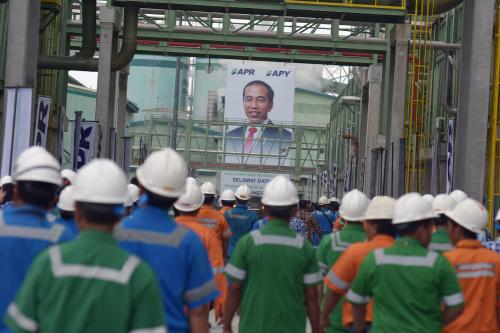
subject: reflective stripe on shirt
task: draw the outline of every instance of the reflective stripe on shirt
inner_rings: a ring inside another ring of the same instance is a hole
[[[340,278],[339,278],[331,269],[326,278],[336,286],[340,288],[340,289],[347,290],[350,288],[350,284],[344,281]]]
[[[453,249],[453,245],[449,243],[430,243],[428,247],[429,250],[438,251],[448,251]]]
[[[129,332],[130,333],[167,333],[167,330],[165,326],[157,326],[159,327],[152,328],[148,328],[136,329]]]
[[[461,291],[458,293],[446,296],[443,297],[443,303],[447,306],[454,306],[462,304],[464,301],[464,297]]]
[[[27,331],[34,332],[38,331],[38,325],[36,321],[28,317],[22,313],[19,309],[16,304],[12,303],[11,303],[8,308],[7,312],[10,317],[14,320],[19,327]]]
[[[470,270],[487,269],[491,269],[495,268],[495,265],[491,263],[474,263],[470,264],[460,264],[456,265],[457,270]]]
[[[229,263],[228,265],[227,263],[225,270],[226,274],[230,275],[230,276],[240,280],[244,280],[246,276],[246,271],[238,268],[234,266]]]
[[[320,272],[318,270],[318,272],[307,274],[304,275],[303,279],[303,283],[306,284],[315,284],[322,281],[322,276]]]
[[[338,251],[342,252],[346,250],[351,244],[352,243],[344,242],[340,239],[340,234],[339,232],[335,232],[330,236],[332,240],[331,245],[332,243],[332,251]]]
[[[48,229],[44,228],[36,228],[32,227],[18,226],[8,225],[4,224],[3,218],[0,218],[0,236],[9,237],[15,237],[33,239],[44,240],[52,242],[57,242],[62,234],[64,230],[64,226],[57,224]]]
[[[294,236],[296,237],[291,237],[275,235],[262,235],[260,230],[255,230],[250,233],[255,245],[280,245],[289,246],[301,249],[304,244],[304,238],[299,235]]]
[[[428,252],[425,257],[419,256],[413,256],[391,255],[387,255],[384,253],[384,249],[378,249],[374,251],[375,255],[375,261],[377,265],[384,264],[403,266],[429,267],[433,266],[438,256],[437,252]]]
[[[470,278],[489,277],[494,277],[496,273],[490,270],[480,270],[478,271],[467,271],[457,272],[457,277],[460,278]]]
[[[327,269],[328,271],[328,266],[323,262],[318,262],[322,275],[326,275]]]
[[[218,289],[216,284],[214,280],[212,279],[201,286],[187,291],[184,294],[184,299],[187,303],[191,303],[196,302],[205,297],[217,291]]]
[[[116,239],[120,241],[138,241],[140,242],[158,245],[163,245],[173,247],[178,247],[182,242],[184,238],[188,231],[188,229],[180,226],[177,226],[175,230],[170,233],[163,233],[150,231],[146,231],[131,229],[124,229],[121,225],[116,227],[113,234]]]
[[[356,293],[350,289],[347,294],[346,298],[350,301],[357,304],[365,304],[369,302],[370,298],[370,297],[360,295]]]
[[[95,279],[109,281],[121,284],[128,284],[129,280],[140,261],[137,257],[131,256],[128,258],[120,270],[118,270],[106,267],[96,266],[92,266],[77,264],[66,264],[62,263],[60,250],[58,246],[54,246],[49,249],[49,255],[51,263],[52,271],[55,277],[78,277],[86,279]]]
[[[199,221],[204,225],[211,228],[215,228],[217,225],[217,220],[209,218],[200,218]]]

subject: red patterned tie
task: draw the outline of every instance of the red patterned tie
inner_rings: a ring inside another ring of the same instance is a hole
[[[257,128],[253,127],[252,127],[248,129],[248,135],[245,140],[244,147],[244,152],[246,153],[250,153],[252,150],[254,143],[254,136],[257,131]]]

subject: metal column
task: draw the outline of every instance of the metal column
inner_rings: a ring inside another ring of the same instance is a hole
[[[7,43],[5,67],[5,104],[3,122],[3,142],[1,175],[11,174],[13,165],[20,153],[30,145],[32,139],[33,117],[36,86],[37,63],[39,38],[40,2],[36,0],[18,0],[9,2],[9,9]]]
[[[453,180],[454,188],[462,189],[471,197],[482,202],[484,191],[486,151],[487,142],[489,103],[492,55],[492,45],[495,9],[495,0],[465,0],[464,7],[464,19],[462,57],[460,82],[459,109],[457,118],[456,153]]]
[[[127,88],[129,72],[129,66],[127,66],[119,71],[117,88],[118,92],[117,110],[116,117],[116,124],[115,126],[117,135],[116,150],[116,161],[122,168],[127,174],[129,170],[125,170],[126,166],[125,145],[126,140],[123,139],[126,135],[125,131],[127,110],[126,111],[127,99]]]
[[[96,106],[96,119],[99,123],[100,131],[102,131],[102,137],[100,140],[100,149],[94,149],[96,157],[100,152],[100,157],[104,158],[108,158],[112,155],[110,151],[111,143],[111,138],[112,128],[114,124],[115,95],[116,85],[116,72],[111,71],[112,54],[116,54],[117,44],[117,32],[120,26],[120,16],[115,7],[100,7],[100,42]]]

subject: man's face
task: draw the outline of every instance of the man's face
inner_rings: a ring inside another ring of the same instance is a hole
[[[246,88],[244,95],[244,99],[243,103],[245,112],[247,117],[251,123],[261,123],[265,122],[268,118],[268,114],[271,110],[274,104],[270,102],[268,98],[268,93],[267,89],[263,86],[259,85],[253,85]]]

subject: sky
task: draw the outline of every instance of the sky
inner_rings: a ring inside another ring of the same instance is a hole
[[[70,71],[69,74],[71,76],[83,84],[87,87],[93,89],[97,89],[97,72],[88,72],[74,71]]]

